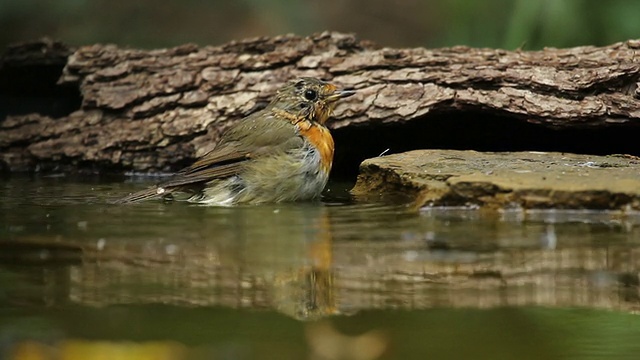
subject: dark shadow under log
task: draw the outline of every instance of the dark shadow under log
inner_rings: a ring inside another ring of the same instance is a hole
[[[357,126],[349,126],[334,130],[333,134],[337,145],[334,166],[334,172],[347,179],[354,179],[358,171],[358,166],[363,159],[418,149],[438,149],[471,150],[496,152],[507,151],[528,151],[561,152],[598,155],[617,154],[640,154],[640,146],[637,141],[640,129],[630,129],[625,126],[567,127],[551,127],[513,120],[513,118],[485,112],[476,112],[472,111],[456,112],[430,113],[414,121],[388,124]]]

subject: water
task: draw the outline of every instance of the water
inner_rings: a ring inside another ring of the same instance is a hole
[[[493,213],[470,209],[417,209],[405,204],[360,203],[349,200],[344,183],[333,185],[322,202],[224,208],[152,201],[128,206],[112,205],[107,202],[147,184],[88,178],[12,178],[0,181],[0,359],[282,359],[516,359],[589,359],[636,358],[640,352],[639,286],[640,250],[640,215],[581,211],[553,211]]]

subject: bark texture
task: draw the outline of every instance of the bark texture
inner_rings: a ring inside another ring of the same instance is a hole
[[[640,152],[631,140],[640,136],[640,56],[640,41],[632,40],[603,47],[583,47],[534,51],[513,51],[459,47],[436,49],[403,49],[381,48],[347,34],[325,32],[308,37],[286,36],[252,39],[215,46],[185,45],[170,49],[146,50],[120,48],[113,45],[91,45],[72,50],[59,43],[44,41],[11,47],[0,60],[0,94],[5,100],[0,105],[0,160],[5,170],[20,171],[63,166],[67,169],[130,170],[140,172],[176,170],[212,148],[225,127],[264,105],[285,80],[300,76],[321,77],[358,90],[357,94],[340,104],[331,125],[335,130],[339,162],[341,157],[357,157],[359,161],[380,149],[405,150],[410,148],[449,147],[447,142],[439,143],[421,135],[435,132],[438,137],[460,141],[474,135],[474,125],[481,117],[491,123],[492,119],[523,126],[508,131],[505,136],[551,138],[546,133],[530,135],[531,129],[593,129],[605,131],[610,147],[599,148],[596,152]],[[389,124],[395,125],[436,123],[449,124],[457,114],[471,114],[454,133],[446,128],[407,128],[388,143],[378,139],[377,147],[361,139],[365,136],[381,139],[387,134],[379,131]],[[461,145],[454,142],[451,147],[474,148],[473,142]],[[412,141],[404,141],[411,134]]]

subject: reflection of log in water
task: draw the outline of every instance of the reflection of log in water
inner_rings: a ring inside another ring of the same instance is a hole
[[[156,302],[189,305],[221,305],[233,307],[274,308],[297,317],[306,318],[334,312],[332,293],[332,241],[326,209],[313,204],[306,207],[251,208],[237,210],[231,221],[216,222],[205,214],[198,226],[200,237],[167,243],[152,242],[137,246],[129,242],[100,244],[99,248],[85,250],[84,266],[72,269],[70,295],[73,301],[86,304],[99,305],[118,303]]]
[[[219,260],[226,257],[225,251],[212,244],[210,248],[184,245],[176,253],[146,257],[143,251],[130,253],[125,257],[115,249],[105,248],[101,253],[87,252],[82,265],[70,267],[70,281],[62,281],[57,277],[49,277],[57,282],[54,286],[68,288],[71,301],[87,305],[104,305],[126,303],[164,303],[193,306],[219,305],[246,308],[273,308],[299,318],[308,318],[337,313],[350,313],[358,310],[384,308],[425,308],[443,306],[481,307],[533,305],[554,306],[580,306],[630,310],[638,308],[638,272],[640,253],[622,246],[595,249],[571,248],[555,250],[502,250],[457,262],[455,253],[436,261],[432,252],[404,247],[341,243],[333,245],[334,261],[331,267],[310,265],[318,259],[315,253],[293,259],[289,264],[263,263],[254,267],[249,259],[229,262]],[[301,249],[310,244],[298,243]]]
[[[596,246],[594,240],[540,244],[536,230],[555,240],[553,226],[528,226],[529,237],[538,239],[530,244],[508,240],[487,245],[471,241],[467,245],[439,243],[421,238],[394,241],[376,239],[332,239],[332,231],[339,225],[328,216],[329,208],[311,205],[307,208],[255,208],[236,210],[233,217],[213,216],[205,211],[196,223],[197,237],[167,234],[168,240],[157,239],[146,241],[139,239],[102,240],[90,245],[80,242],[68,246],[80,258],[51,268],[47,262],[34,267],[32,256],[30,278],[42,272],[47,282],[32,282],[56,291],[42,292],[48,303],[69,301],[86,305],[103,305],[129,303],[165,303],[190,306],[226,306],[236,308],[275,309],[295,317],[306,319],[332,314],[384,308],[479,307],[534,305],[551,306],[580,306],[628,310],[637,309],[640,299],[638,292],[638,270],[640,266],[640,249],[626,241],[611,241],[609,245]],[[488,225],[493,232],[486,236],[493,239],[516,239],[507,225]],[[59,242],[56,249],[62,249],[65,243]],[[345,222],[352,227],[352,218]],[[34,246],[27,246],[30,255]]]
[[[543,250],[502,250],[468,263],[445,262],[435,263],[427,260],[407,261],[402,254],[378,254],[373,256],[374,260],[370,266],[347,268],[336,277],[336,285],[340,294],[348,294],[349,302],[357,304],[358,308],[402,307],[423,308],[442,306],[457,306],[483,307],[532,305],[555,306],[579,306],[624,309],[632,309],[638,306],[638,269],[640,253],[636,250],[631,251],[625,247],[610,247],[600,249],[570,248],[553,251]],[[336,264],[342,260],[338,256]]]

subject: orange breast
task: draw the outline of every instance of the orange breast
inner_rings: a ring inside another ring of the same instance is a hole
[[[326,172],[330,171],[332,164],[334,152],[334,142],[329,130],[325,127],[316,123],[316,124],[307,121],[303,121],[296,124],[301,134],[312,144],[317,148],[321,157],[322,168]]]

